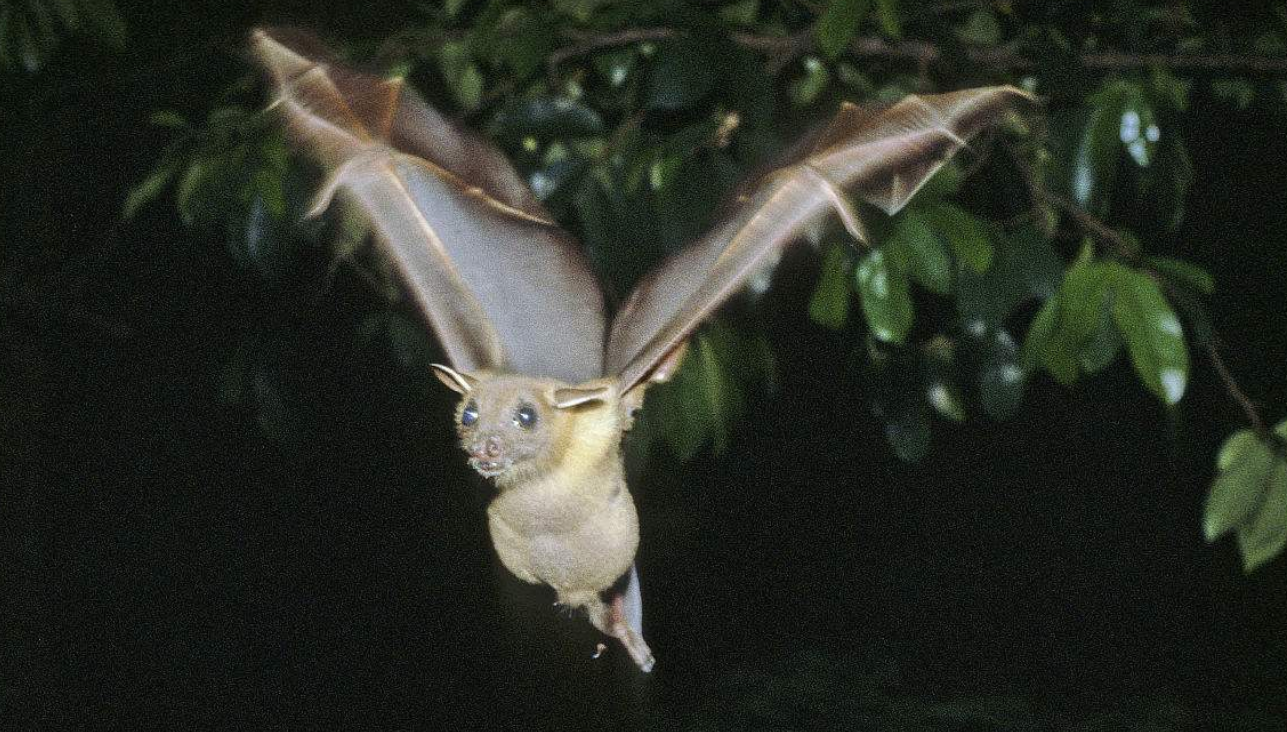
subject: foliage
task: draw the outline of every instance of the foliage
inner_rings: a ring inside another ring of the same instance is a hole
[[[814,324],[846,334],[866,367],[873,408],[885,418],[889,443],[900,459],[915,462],[931,448],[935,420],[1005,419],[1021,407],[1027,384],[1044,373],[1068,387],[1125,359],[1164,408],[1172,409],[1189,390],[1194,353],[1218,360],[1204,299],[1219,290],[1210,272],[1178,255],[1176,241],[1190,213],[1193,170],[1184,131],[1195,93],[1236,106],[1285,103],[1287,11],[1210,16],[1189,2],[1051,3],[1045,11],[1004,2],[937,3],[926,0],[737,1],[707,3],[582,0],[454,0],[405,19],[404,29],[377,44],[348,38],[352,55],[375,56],[502,146],[556,217],[580,235],[611,294],[617,297],[656,260],[702,232],[737,181],[844,100],[880,104],[914,92],[983,84],[1016,83],[1046,100],[1043,114],[1013,121],[943,170],[895,217],[868,212],[871,246],[858,247],[834,224],[817,232],[824,256],[807,312]],[[306,183],[256,109],[257,97],[243,77],[198,126],[163,111],[155,119],[176,135],[153,172],[135,187],[125,204],[126,218],[170,192],[182,221],[193,227],[223,227],[231,256],[269,279],[290,267]],[[772,371],[763,337],[722,322],[697,337],[675,383],[654,390],[646,423],[657,423],[674,453],[687,458],[709,442],[722,445],[753,390]],[[1249,572],[1281,551],[1287,536],[1287,422],[1270,432],[1229,376],[1227,385],[1251,426],[1231,436],[1221,453],[1204,524],[1209,541],[1235,531]],[[340,221],[337,259],[361,274],[380,269],[358,245],[362,232]],[[51,16],[50,8],[90,6],[69,2],[6,4],[4,18]],[[48,41],[16,56],[27,70],[48,54]]]
[[[73,34],[82,34],[101,44],[118,49],[123,48],[127,41],[126,28],[119,12],[112,0],[4,0],[0,5],[0,72],[14,72],[35,73],[43,67],[57,48],[63,37]]]

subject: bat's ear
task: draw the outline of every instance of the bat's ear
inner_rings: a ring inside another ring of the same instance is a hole
[[[596,401],[602,402],[610,400],[613,389],[611,385],[601,384],[592,386],[585,385],[568,387],[559,387],[550,390],[547,395],[547,399],[555,408],[566,409]]]
[[[449,367],[438,364],[431,364],[435,375],[445,386],[461,395],[469,393],[474,387],[477,382],[477,378],[471,375],[459,372]]]

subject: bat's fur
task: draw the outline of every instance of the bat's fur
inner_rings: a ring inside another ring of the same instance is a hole
[[[636,401],[618,399],[608,379],[574,388],[555,380],[482,372],[462,374],[442,366],[434,366],[441,381],[462,395],[454,421],[463,447],[475,463],[480,455],[488,461],[480,473],[493,478],[500,491],[488,507],[489,529],[498,556],[509,571],[526,582],[547,584],[556,590],[559,604],[585,610],[594,626],[620,639],[641,667],[650,668],[653,661],[639,627],[632,627],[622,613],[619,593],[607,605],[601,596],[631,569],[640,537],[637,513],[625,480],[621,446],[622,435],[629,426],[628,405]],[[516,414],[526,406],[536,419],[524,427]],[[474,417],[467,425],[462,418],[468,407]]]

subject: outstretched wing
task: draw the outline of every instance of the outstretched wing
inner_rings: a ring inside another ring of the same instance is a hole
[[[393,262],[457,370],[492,369],[577,383],[601,376],[605,323],[601,291],[581,251],[568,235],[555,225],[504,157],[487,143],[457,128],[421,100],[401,79],[385,79],[342,67],[310,36],[295,31],[258,29],[252,33],[252,51],[271,76],[277,93],[273,104],[283,115],[294,140],[322,165],[328,176],[313,212],[323,210],[337,193],[356,206]]]
[[[1001,118],[1013,105],[1031,98],[1014,87],[988,87],[936,95],[910,96],[885,109],[866,109],[847,103],[796,159],[760,178],[733,210],[710,234],[675,255],[641,281],[615,318],[608,341],[606,373],[618,375],[619,391],[626,392],[645,379],[709,314],[745,283],[748,277],[779,248],[797,239],[808,226],[834,210],[854,236],[865,239],[858,219],[846,197],[848,191],[891,214],[901,209],[922,185],[978,131]]]

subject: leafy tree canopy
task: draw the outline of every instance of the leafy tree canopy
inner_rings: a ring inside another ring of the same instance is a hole
[[[1287,11],[1281,3],[1252,8],[1135,0],[1035,3],[982,0],[663,0],[451,0],[384,12],[380,24],[343,25],[346,16],[317,17],[319,28],[350,59],[408,77],[430,100],[491,137],[508,153],[558,218],[582,238],[610,292],[619,295],[653,263],[703,230],[736,182],[845,100],[884,104],[909,93],[1004,83],[1019,85],[1042,99],[1044,109],[980,140],[893,217],[869,212],[873,246],[857,247],[837,225],[815,233],[821,264],[808,306],[808,319],[851,342],[893,453],[911,463],[927,454],[936,424],[981,419],[1005,420],[1020,408],[1031,380],[1050,378],[1070,388],[1123,359],[1166,410],[1181,404],[1196,377],[1216,380],[1241,418],[1221,448],[1202,526],[1209,541],[1234,534],[1248,572],[1277,556],[1287,542],[1287,427],[1281,403],[1262,404],[1245,392],[1224,360],[1208,303],[1234,290],[1209,270],[1217,254],[1192,250],[1185,237],[1205,225],[1201,203],[1189,195],[1198,176],[1192,154],[1202,120],[1254,110],[1281,121],[1287,102]],[[300,226],[315,179],[305,164],[292,158],[264,108],[261,89],[234,49],[250,18],[227,16],[196,49],[168,49],[183,64],[198,64],[216,47],[222,88],[201,109],[157,103],[150,117],[159,155],[122,197],[122,223],[170,206],[184,227],[220,242],[224,252],[270,293],[300,274],[314,243],[328,243],[331,275],[365,280],[392,304],[400,296],[378,260],[363,247],[364,230],[342,216]],[[773,380],[773,354],[751,318],[724,318],[702,331],[675,382],[655,390],[641,430],[683,458],[725,442],[752,392]],[[109,0],[5,0],[0,6],[0,70],[27,99],[39,100],[65,42],[95,46],[106,55],[135,53],[127,22]],[[241,352],[224,382],[228,401],[252,400],[266,431],[289,440],[289,420],[269,393],[245,386],[256,359]],[[417,363],[432,349],[421,329],[391,305],[369,315],[366,328]],[[1241,238],[1217,256],[1236,256]],[[1279,248],[1283,231],[1262,237]]]

